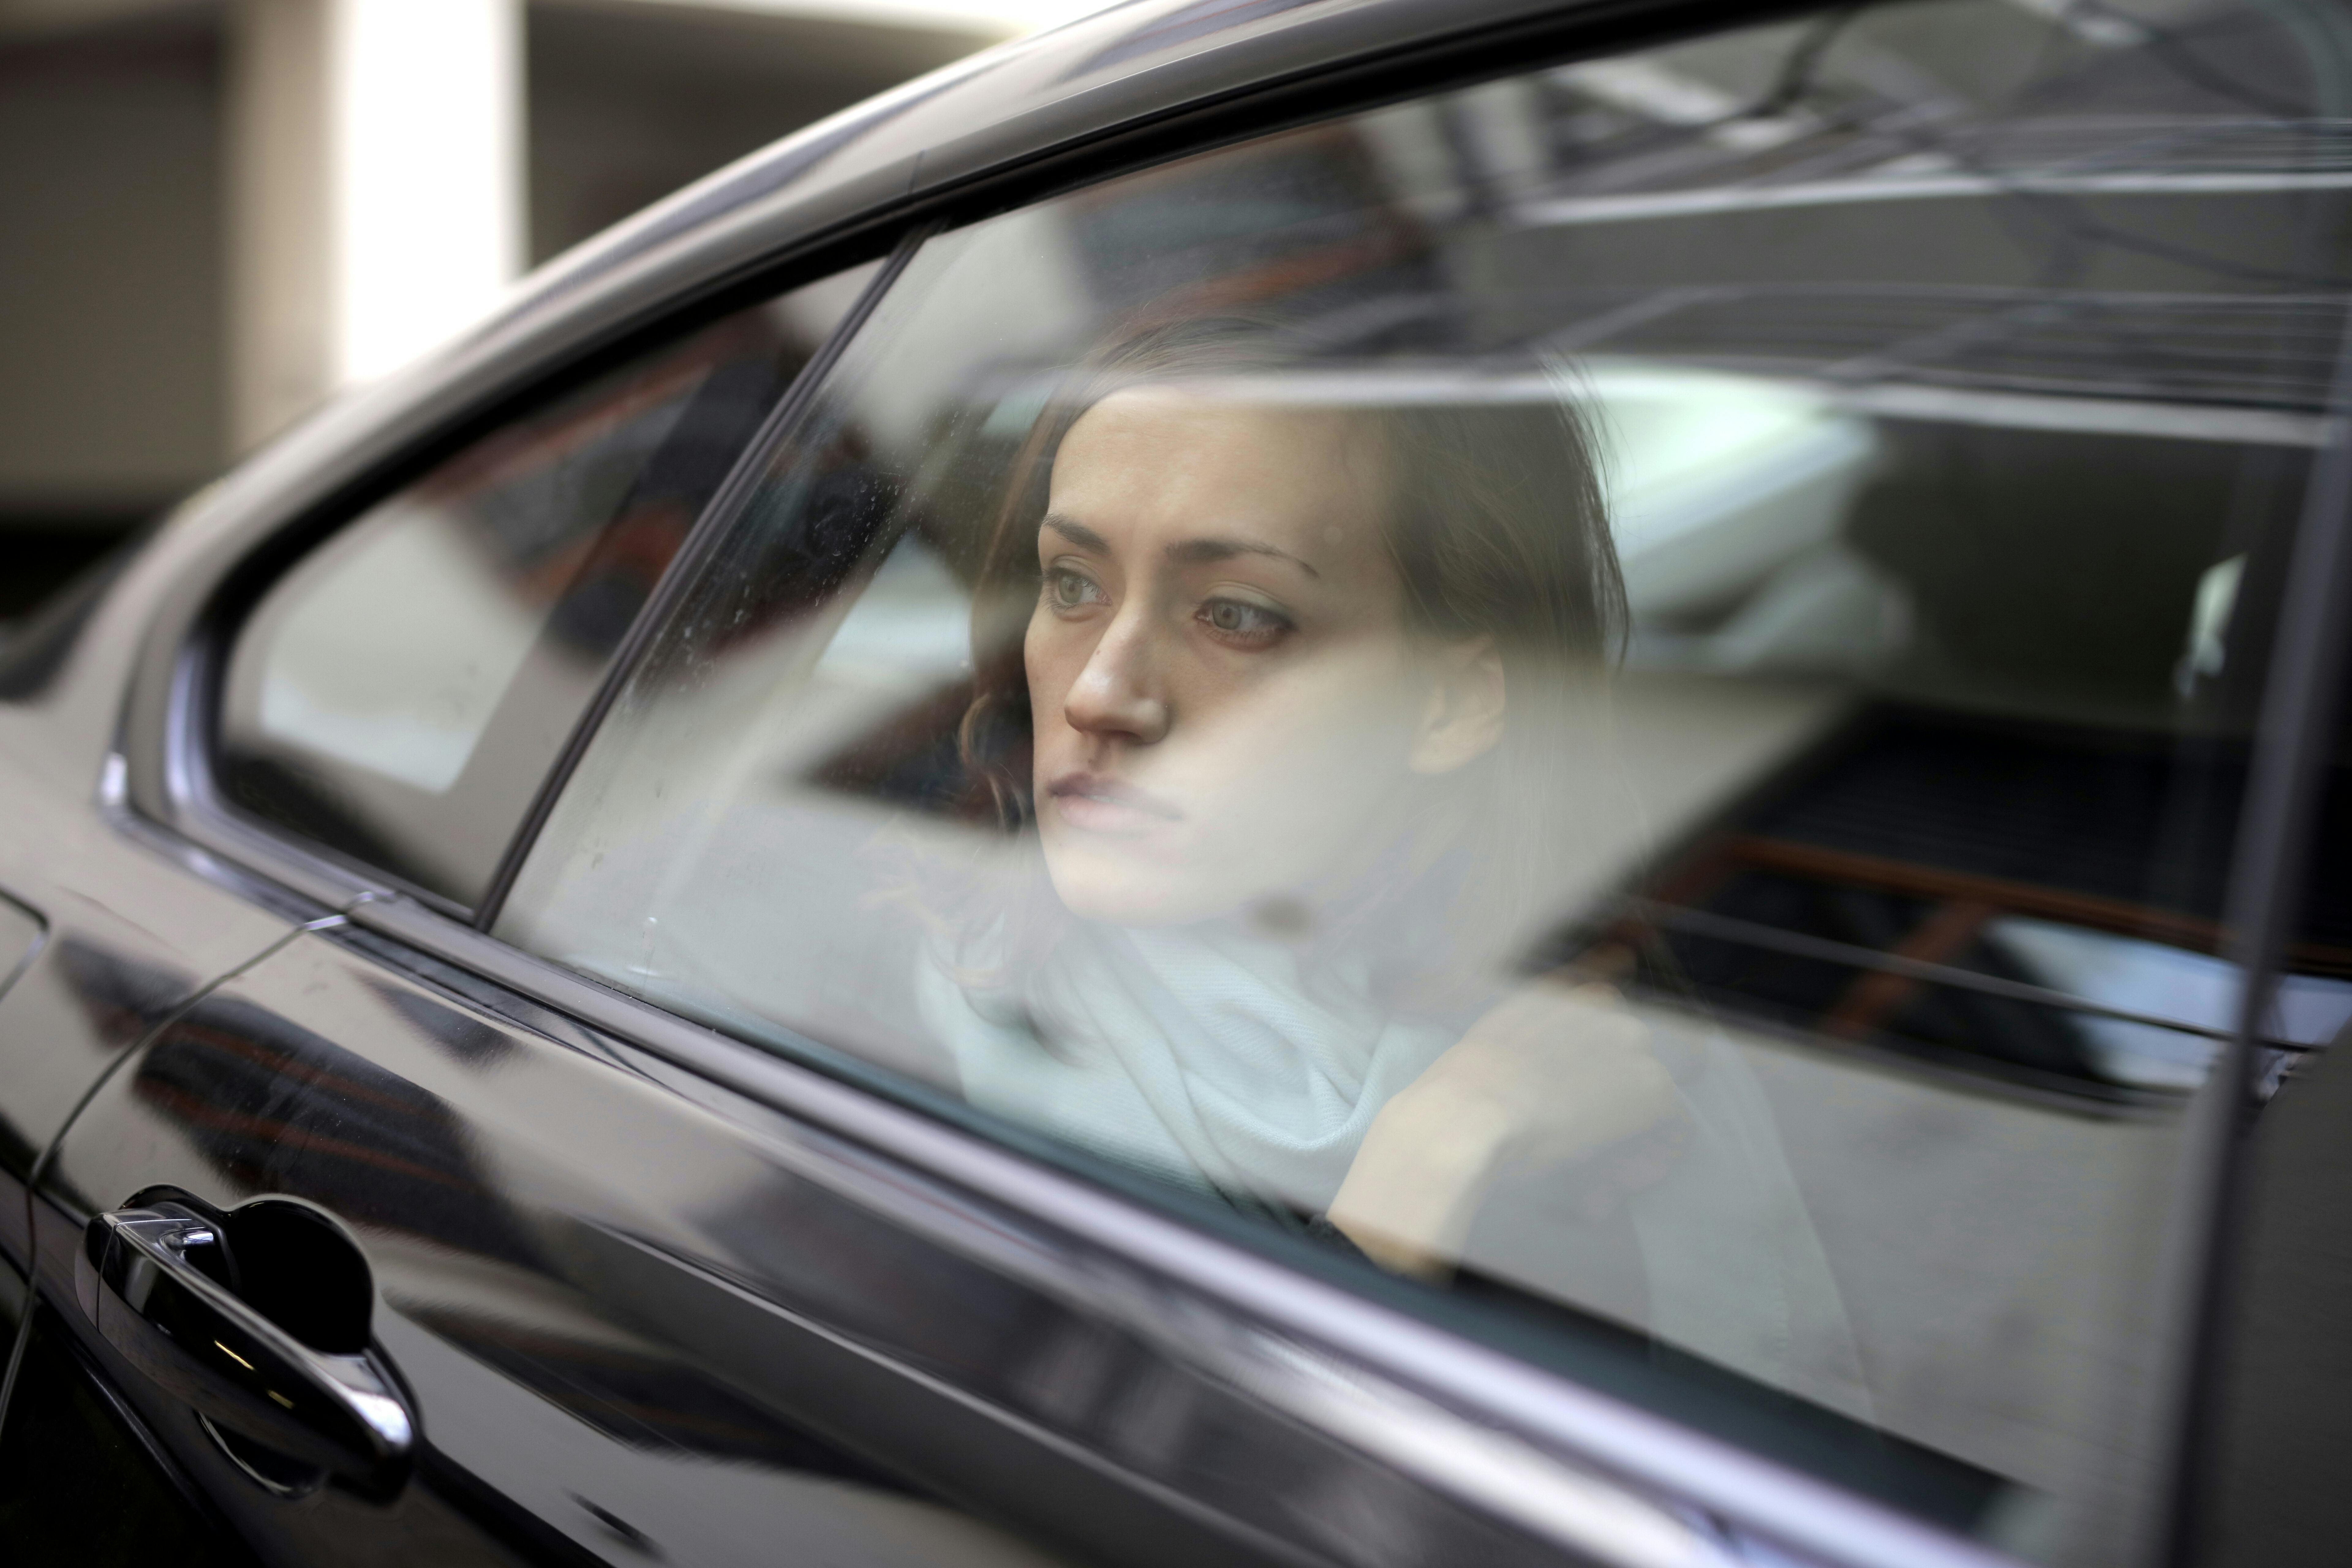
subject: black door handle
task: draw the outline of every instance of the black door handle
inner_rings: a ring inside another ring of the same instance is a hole
[[[403,1394],[372,1351],[324,1352],[306,1344],[217,1279],[222,1240],[219,1224],[178,1203],[164,1202],[99,1215],[89,1222],[75,1265],[79,1303],[104,1340],[153,1382],[214,1424],[268,1449],[331,1474],[364,1496],[389,1497],[404,1480],[415,1439],[415,1422]]]

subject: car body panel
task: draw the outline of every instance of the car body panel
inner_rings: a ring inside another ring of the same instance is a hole
[[[21,963],[9,952],[13,979],[0,993],[0,1248],[19,1260],[28,1258],[25,1186],[38,1158],[68,1121],[90,1086],[120,1055],[211,981],[261,953],[321,910],[246,880],[235,887],[196,877],[140,838],[121,833],[96,810],[94,799],[63,795],[52,785],[29,779],[0,752],[0,788],[11,802],[11,832],[0,837],[0,888],[12,928],[30,911],[42,921],[45,935]]]
[[[375,1338],[410,1390],[434,1456],[387,1513],[329,1487],[298,1509],[238,1486],[183,1409],[110,1365],[142,1413],[269,1555],[315,1562],[367,1528],[382,1547],[343,1561],[401,1560],[436,1540],[436,1561],[499,1560],[496,1533],[468,1513],[487,1506],[549,1522],[582,1549],[627,1562],[618,1544],[684,1563],[747,1561],[782,1528],[832,1562],[1033,1563],[1048,1559],[942,1500],[958,1499],[1083,1562],[1385,1562],[1399,1534],[1443,1561],[1551,1562],[1559,1544],[1297,1416],[1284,1390],[1375,1403],[1384,1395],[1319,1346],[1234,1317],[1181,1285],[1084,1254],[1036,1221],[891,1163],[842,1138],[690,1079],[656,1058],[342,924],[302,934],[188,1007],[110,1078],[62,1142],[37,1205],[46,1274],[66,1272],[90,1215],[169,1185],[226,1209],[261,1193],[315,1201],[357,1231],[375,1274]],[[1582,1527],[1603,1547],[1686,1546],[1686,1526],[1633,1493],[1586,1476]]]

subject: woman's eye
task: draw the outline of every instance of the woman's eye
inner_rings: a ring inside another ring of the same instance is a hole
[[[1212,630],[1226,640],[1245,644],[1264,645],[1272,643],[1294,628],[1286,617],[1266,607],[1230,599],[1213,599],[1203,605],[1198,617]]]
[[[1100,600],[1103,595],[1097,585],[1080,574],[1065,569],[1049,572],[1047,579],[1047,593],[1056,608],[1075,609]]]

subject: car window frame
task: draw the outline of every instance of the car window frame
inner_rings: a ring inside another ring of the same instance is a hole
[[[173,771],[184,802],[213,825],[273,858],[299,858],[307,869],[353,883],[356,896],[399,895],[478,927],[494,912],[558,788],[616,689],[612,678],[632,667],[654,616],[674,596],[680,570],[740,503],[744,485],[781,428],[896,273],[913,243],[904,238],[884,254],[829,268],[793,268],[746,300],[740,289],[690,304],[611,342],[509,383],[486,407],[468,411],[268,538],[224,575],[175,675]],[[728,472],[635,616],[580,714],[505,838],[480,900],[471,908],[355,856],[267,820],[229,798],[217,778],[226,688],[236,649],[254,615],[279,583],[368,517],[373,508],[467,447],[553,405],[605,374],[646,361],[747,305],[877,260],[882,265],[729,463]]]
[[[2234,1026],[2212,1068],[2236,1092],[2208,1097],[2188,1128],[2186,1241],[2172,1280],[2186,1318],[2166,1433],[2172,1448],[2166,1540],[2169,1561],[2190,1562],[2204,1537],[2219,1494],[2218,1448],[2227,1401],[2228,1363],[2254,1196],[2254,1131],[2265,1100],[2263,1063],[2255,1050],[2299,921],[2347,682],[2346,660],[2352,656],[2352,430],[2343,413],[2352,406],[2352,323],[2336,344],[2329,400],[2335,437],[2313,468],[2294,530],[2286,598],[2281,605],[2228,890],[2224,930],[2234,937],[2245,984]]]
[[[646,631],[715,533],[716,498],[639,616],[514,837],[479,910],[472,912],[241,816],[209,792],[207,694],[217,689],[218,638],[250,603],[227,590],[256,562],[275,560],[259,586],[367,504],[504,416],[635,350],[718,312],[707,300],[660,315],[506,378],[470,408],[239,552],[174,656],[161,718],[165,823],[139,810],[122,751],[110,761],[100,800],[120,825],[137,825],[198,874],[236,879],[239,865],[350,914],[355,922],[605,1026],[689,1070],[824,1124],[857,1128],[890,1152],[1045,1213],[1079,1215],[1098,1245],[1135,1257],[1138,1221],[1179,1231],[1217,1268],[1276,1266],[848,1085],[549,964],[483,934],[572,766],[645,644]],[[2229,1290],[2230,1247],[2242,1207],[2242,1112],[2252,1097],[2253,1022],[2280,967],[2326,763],[2325,718],[2335,705],[2352,604],[2352,450],[2329,447],[2294,531],[2294,591],[2280,617],[2246,819],[2231,860],[2229,907],[2249,973],[2245,1005],[2214,1069],[2247,1089],[2237,1101],[2215,1096],[2180,1175],[2189,1204],[2174,1278],[2189,1322],[2165,1364],[2181,1383],[2165,1427],[2179,1454],[2165,1532],[2177,1546],[2194,1524],[2200,1434]],[[1487,25],[1474,44],[1404,85],[1395,62],[1344,60],[1137,126],[1118,125],[1004,169],[989,167],[864,214],[850,229],[783,247],[786,260],[756,289],[762,295],[885,253],[900,260],[930,232],[1228,143],[1523,68],[1529,26],[1523,18]],[[1816,1509],[1840,1522],[1843,1558],[1866,1539],[1889,1549],[1873,1561],[1998,1562],[2003,1558],[1680,1429],[1638,1434],[1580,1406],[1580,1389],[1418,1321],[1392,1317],[1363,1346],[1391,1364],[1420,1365],[1485,1409],[1528,1407],[1500,1383],[1549,1384],[1553,1405],[1539,1422],[1612,1469],[1675,1481],[1662,1489],[1771,1525],[1780,1540],[1834,1542],[1798,1516]],[[1665,5],[1645,16],[1611,6],[1543,17],[1539,36],[1577,40],[1543,52],[1567,59],[1654,44],[1727,22],[1820,9]],[[779,405],[795,405],[898,271],[889,264]],[[1286,1276],[1318,1303],[1301,1321],[1361,1298]],[[730,497],[769,446],[764,435],[744,448],[720,497]],[[1675,1454],[1665,1468],[1625,1459],[1633,1451]],[[2336,404],[2345,406],[2350,363],[2339,366]],[[738,283],[724,297],[731,307],[751,296]]]

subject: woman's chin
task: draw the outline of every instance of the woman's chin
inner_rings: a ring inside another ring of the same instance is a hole
[[[1190,924],[1234,913],[1246,900],[1228,889],[1207,886],[1163,867],[1143,868],[1093,855],[1055,854],[1049,849],[1045,860],[1056,897],[1070,913],[1083,920],[1123,927],[1157,927]]]

